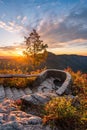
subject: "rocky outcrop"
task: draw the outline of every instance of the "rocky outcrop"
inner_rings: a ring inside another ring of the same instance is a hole
[[[6,98],[10,98],[9,99],[15,100],[19,99],[25,95],[31,95],[33,93],[37,93],[35,92],[42,93],[54,93],[58,95],[61,95],[65,93],[69,94],[69,92],[71,84],[72,78],[71,80],[71,75],[67,72],[55,69],[48,69],[42,72],[42,73],[38,75],[33,85],[32,91],[30,86],[23,89],[22,87],[21,89],[15,88],[10,88],[9,86],[5,87],[2,85],[0,85],[0,101],[2,101]]]
[[[49,125],[45,125],[45,126],[43,125],[41,117],[35,116],[31,114],[27,114],[27,113],[20,110],[18,108],[15,104],[16,103],[12,100],[5,99],[3,102],[3,103],[0,104],[0,130],[52,130]],[[58,129],[59,128],[55,129],[58,130]]]
[[[48,126],[43,126],[41,116],[40,118],[39,112],[42,106],[45,104],[54,97],[60,96],[64,94],[64,93],[68,95],[70,92],[70,87],[72,82],[71,75],[68,73],[64,71],[53,69],[49,69],[47,70],[46,70],[40,74],[39,74],[34,83],[33,86],[32,90],[28,87],[24,89],[20,89],[7,87],[0,85],[0,102],[1,100],[0,109],[0,130],[50,130],[52,129]],[[18,108],[14,103],[15,100],[19,100],[17,99],[21,99],[23,104],[23,108],[24,106],[27,110],[28,111],[24,112],[18,109]],[[27,109],[28,108],[30,109]]]
[[[72,82],[72,80],[71,75],[67,72],[61,70],[53,69],[49,69],[47,70],[46,70],[39,75],[36,80],[34,84],[34,86],[37,85],[35,86],[41,86],[39,87],[40,89],[42,85],[43,86],[47,87],[47,86],[50,87],[49,89],[53,88],[51,89],[54,90],[56,89],[56,94],[60,95],[64,94],[65,91],[67,91],[67,89],[71,86]],[[44,83],[44,82],[46,79],[50,79],[51,81],[51,85],[49,85],[46,83]],[[56,87],[56,84],[54,82],[55,78],[57,80],[59,80],[59,86],[57,85]],[[43,81],[43,85],[42,84]]]
[[[33,114],[28,114],[24,112],[19,110],[18,108],[14,103],[14,101],[10,100],[6,100],[6,98],[3,102],[3,103],[0,104],[0,130],[25,130],[26,126],[30,125],[29,126],[29,127],[32,126],[33,128],[33,125],[41,125],[42,123],[42,119],[40,117],[32,115]],[[32,129],[27,129],[30,130]]]
[[[22,102],[27,104],[34,105],[43,105],[47,103],[47,102],[51,100],[51,98],[56,97],[57,97],[57,95],[52,93],[44,93],[46,94],[42,93],[35,93],[30,95],[24,96],[21,98]]]

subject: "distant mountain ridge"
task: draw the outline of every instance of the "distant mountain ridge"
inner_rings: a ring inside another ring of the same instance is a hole
[[[87,56],[75,55],[66,55],[68,54],[59,55],[53,54],[55,53],[48,52],[48,56],[46,62],[46,64],[47,68],[56,69],[62,69],[63,70],[68,67],[72,68],[73,71],[78,71],[79,70],[85,73],[87,73]],[[11,62],[10,63],[15,61],[16,57],[0,56],[0,61],[3,63],[7,64],[7,62]],[[0,68],[3,68],[3,66],[1,63],[2,67],[0,65]],[[22,57],[17,57],[19,59]]]
[[[79,70],[83,72],[87,72],[87,56],[75,55],[65,55],[67,54],[61,55],[56,55],[52,53],[49,52],[48,55],[46,62],[46,66],[49,68],[62,69],[64,69],[68,67],[71,67],[73,71],[75,71]]]
[[[9,59],[7,60],[11,59],[16,58],[21,56],[0,56],[0,59]]]

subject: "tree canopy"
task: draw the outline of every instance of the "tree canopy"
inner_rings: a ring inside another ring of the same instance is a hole
[[[44,62],[45,62],[47,55],[47,50],[46,50],[48,46],[46,43],[45,45],[41,39],[40,41],[40,36],[39,35],[34,28],[33,30],[29,35],[28,37],[23,37],[25,38],[25,42],[27,47],[25,52],[24,52],[27,56],[28,57],[31,59],[31,63],[33,68],[35,69]]]

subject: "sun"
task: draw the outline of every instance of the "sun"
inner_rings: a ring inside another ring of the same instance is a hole
[[[20,48],[16,48],[15,51],[15,55],[18,56],[23,56],[23,53],[24,49]]]
[[[17,53],[18,56],[23,56],[23,51],[18,50]]]

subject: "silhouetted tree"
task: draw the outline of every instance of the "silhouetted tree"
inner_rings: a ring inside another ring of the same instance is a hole
[[[35,69],[45,61],[47,56],[47,52],[46,48],[48,47],[46,43],[45,45],[41,39],[40,41],[40,37],[34,28],[33,30],[29,35],[28,37],[23,37],[25,38],[25,42],[27,47],[25,52],[24,53],[28,56],[26,57],[30,57],[31,61],[31,62],[33,69]]]

